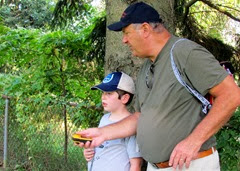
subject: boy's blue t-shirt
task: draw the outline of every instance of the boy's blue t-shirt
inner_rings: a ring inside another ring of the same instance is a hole
[[[136,142],[136,138],[135,136],[131,136],[131,137],[124,138],[107,141],[106,141],[100,146],[95,148],[95,154],[93,164],[92,163],[92,161],[88,163],[88,170],[90,171],[91,164],[92,164],[92,171],[129,171],[130,167],[130,159],[132,158],[141,157],[141,155],[138,146]],[[109,120],[110,114],[109,112],[108,114],[106,114],[102,117],[100,122],[99,127],[102,127],[113,123],[115,123]]]

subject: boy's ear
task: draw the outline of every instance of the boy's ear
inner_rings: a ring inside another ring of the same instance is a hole
[[[123,104],[127,104],[130,98],[130,95],[128,94],[124,94],[121,98],[121,100]]]

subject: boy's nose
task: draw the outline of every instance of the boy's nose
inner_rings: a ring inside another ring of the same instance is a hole
[[[105,99],[105,95],[106,94],[102,93],[101,99]]]
[[[128,41],[126,37],[127,36],[123,36],[122,41],[125,45]]]

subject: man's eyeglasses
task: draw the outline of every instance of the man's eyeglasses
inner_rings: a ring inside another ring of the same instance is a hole
[[[146,74],[145,81],[146,81],[146,85],[150,90],[152,88],[154,80],[154,64],[151,64]]]

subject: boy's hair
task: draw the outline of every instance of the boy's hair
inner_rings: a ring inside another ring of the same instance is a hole
[[[117,92],[119,96],[118,95],[118,99],[121,99],[122,96],[126,94],[130,94],[128,95],[130,96],[128,101],[125,105],[127,106],[128,105],[132,102],[134,95],[135,94],[132,94],[123,90],[118,90],[120,89],[116,90],[116,92]]]

